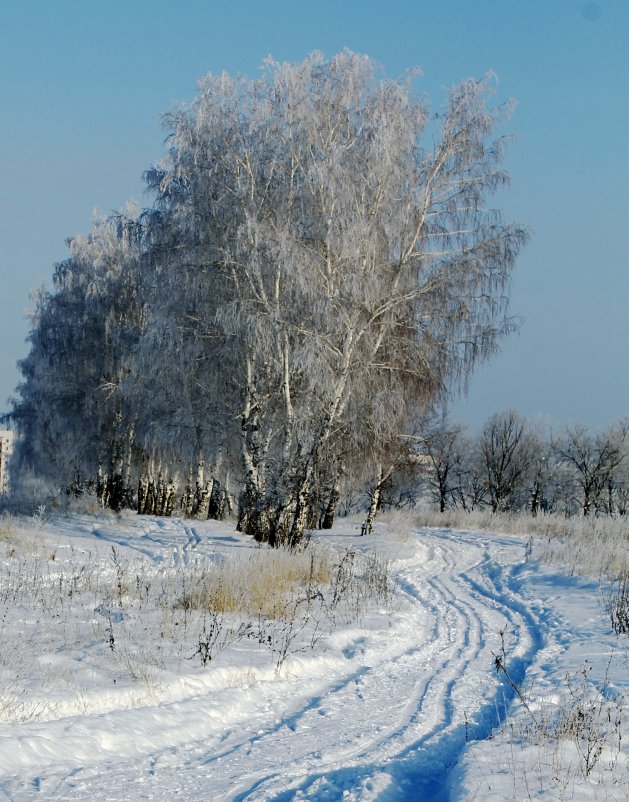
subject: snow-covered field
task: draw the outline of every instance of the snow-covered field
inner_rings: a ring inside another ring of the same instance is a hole
[[[623,696],[629,683],[629,637],[612,635],[598,580],[566,575],[558,567],[538,564],[526,538],[481,532],[423,529],[380,523],[372,536],[360,538],[358,522],[343,521],[329,534],[317,534],[304,554],[291,558],[259,547],[226,524],[124,516],[71,516],[52,520],[0,520],[0,799],[17,800],[323,800],[625,800],[629,798],[628,723]]]

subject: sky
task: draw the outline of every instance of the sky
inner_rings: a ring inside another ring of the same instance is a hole
[[[132,200],[148,206],[141,174],[165,154],[161,114],[193,99],[200,76],[224,71],[254,77],[267,54],[279,61],[299,61],[315,49],[330,57],[345,47],[372,56],[391,79],[418,65],[423,75],[416,85],[437,112],[454,83],[492,71],[497,75],[496,103],[512,98],[517,104],[506,130],[512,136],[505,162],[512,185],[494,201],[507,220],[516,220],[530,229],[533,237],[518,261],[511,289],[511,313],[522,320],[519,332],[503,341],[500,354],[475,372],[466,397],[455,404],[451,415],[476,427],[494,413],[513,406],[528,417],[559,427],[579,422],[598,429],[629,413],[629,11],[629,0],[316,0],[107,0],[0,0],[0,412],[6,411],[20,377],[15,362],[27,354],[31,289],[50,284],[55,263],[67,257],[66,238],[89,231],[95,209],[108,214]]]

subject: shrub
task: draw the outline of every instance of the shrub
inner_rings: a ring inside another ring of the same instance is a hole
[[[611,587],[605,601],[605,608],[610,618],[611,626],[613,631],[616,635],[629,634],[629,570],[625,569],[612,579]]]

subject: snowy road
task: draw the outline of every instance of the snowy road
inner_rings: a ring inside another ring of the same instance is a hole
[[[421,800],[428,802],[450,798],[450,772],[470,742],[488,737],[515,693],[494,666],[503,646],[511,678],[519,683],[542,649],[552,653],[562,650],[553,637],[550,612],[527,591],[526,545],[522,539],[480,533],[422,530],[387,549],[398,557],[394,559],[396,599],[389,614],[331,635],[320,650],[288,659],[280,676],[258,671],[254,681],[247,681],[245,665],[240,675],[220,673],[219,663],[208,672],[206,683],[175,684],[140,706],[111,702],[104,712],[60,717],[51,720],[0,727],[0,798],[17,802],[33,799],[84,800],[232,800],[236,802],[306,800]],[[218,541],[238,547],[238,536],[190,527],[176,521],[159,521],[130,530],[93,526],[90,536],[153,561],[187,561],[193,553],[215,554]],[[349,525],[335,534],[336,541],[354,548],[371,548]],[[79,527],[71,536],[84,537]],[[384,528],[375,537],[385,538]]]

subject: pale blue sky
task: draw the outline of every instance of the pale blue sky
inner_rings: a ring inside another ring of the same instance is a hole
[[[50,280],[54,263],[66,256],[65,238],[88,231],[94,207],[108,213],[131,199],[147,204],[140,175],[164,153],[159,114],[194,97],[197,79],[208,71],[254,74],[265,55],[296,62],[316,48],[330,56],[345,47],[373,56],[391,78],[418,64],[424,72],[418,86],[438,108],[448,85],[493,70],[499,78],[497,100],[513,97],[519,103],[508,128],[515,136],[506,158],[513,185],[498,201],[506,216],[532,228],[535,235],[519,262],[512,289],[512,312],[524,319],[520,334],[504,341],[501,355],[474,376],[467,401],[456,406],[455,415],[476,425],[495,412],[513,405],[530,417],[542,416],[558,426],[576,421],[599,427],[629,413],[629,0],[387,0],[308,0],[15,0],[0,1],[0,412],[19,379],[14,363],[26,353],[28,290]]]

